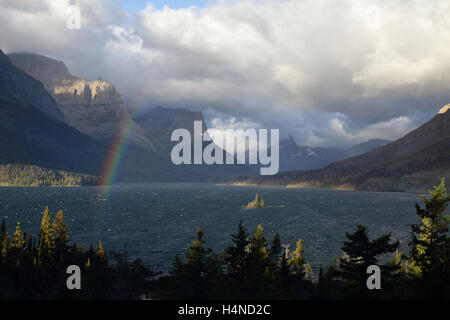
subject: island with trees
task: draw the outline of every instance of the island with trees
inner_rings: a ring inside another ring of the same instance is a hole
[[[246,206],[246,208],[263,208],[264,206],[264,201],[262,197],[261,196],[260,198],[258,193],[256,193],[255,198],[253,201],[249,202]]]

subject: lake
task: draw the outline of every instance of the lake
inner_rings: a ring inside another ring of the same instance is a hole
[[[336,256],[342,256],[341,246],[346,232],[354,232],[357,223],[368,226],[370,238],[386,233],[392,233],[393,239],[401,241],[404,249],[409,240],[410,225],[417,222],[414,203],[422,201],[418,194],[344,191],[317,189],[302,189],[274,187],[261,187],[221,186],[213,184],[187,183],[152,183],[148,184],[118,184],[107,188],[87,187],[56,188],[52,187],[0,187],[0,217],[6,217],[8,232],[13,233],[17,221],[21,222],[23,228],[37,236],[44,207],[48,206],[53,218],[57,210],[63,210],[72,233],[72,239],[86,248],[92,243],[96,249],[99,239],[106,250],[120,251],[127,245],[130,256],[141,258],[145,264],[157,270],[166,271],[171,267],[175,254],[183,255],[188,245],[195,238],[197,226],[203,227],[206,246],[221,250],[231,244],[230,234],[235,232],[240,219],[252,234],[259,223],[264,227],[265,237],[270,244],[274,232],[279,232],[283,244],[290,244],[291,249],[295,249],[295,243],[301,237],[304,241],[306,258],[316,271],[321,265],[328,266]],[[265,208],[247,209],[243,207],[254,198],[256,192],[264,198]]]

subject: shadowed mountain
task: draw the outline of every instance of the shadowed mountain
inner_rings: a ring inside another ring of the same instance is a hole
[[[207,128],[202,112],[196,112],[180,108],[179,109],[158,107],[140,117],[137,121],[146,134],[156,138],[162,146],[168,146],[171,140],[171,134],[175,129],[184,128],[188,130],[192,136],[194,128],[194,121],[202,121],[202,127],[205,132]]]
[[[295,187],[319,187],[382,191],[425,191],[434,185],[438,184],[442,177],[450,178],[450,117],[449,106],[444,106],[434,118],[398,140],[358,156],[336,162],[322,169],[305,171],[294,171],[286,172],[270,177],[256,177],[242,180],[234,183],[245,184],[279,185]]]
[[[167,161],[171,163],[171,150],[178,142],[171,142],[171,133],[176,129],[183,128],[189,131],[193,140],[194,134],[194,121],[201,121],[203,133],[208,129],[202,112],[191,111],[181,108],[170,108],[158,107],[138,118],[137,122],[143,129],[145,133],[153,137],[157,140],[161,156]],[[219,165],[215,164],[211,165],[202,164],[200,165],[183,165],[178,167],[183,169],[186,174],[195,176],[202,181],[223,181],[231,177],[247,176],[257,174],[258,166],[242,165]],[[223,161],[225,164],[225,153],[223,149],[217,147],[223,154]],[[202,142],[203,148],[212,142]],[[193,145],[190,152],[193,156]]]
[[[84,173],[96,173],[100,167],[102,148],[98,142],[63,122],[64,117],[54,100],[41,83],[13,65],[8,57],[0,49],[0,160],[1,164],[17,163],[22,164],[31,164],[48,168],[65,170]]]
[[[289,138],[280,141],[280,172],[286,171],[318,169],[326,166],[336,161],[352,157],[367,152],[380,146],[386,145],[390,141],[379,139],[373,139],[351,147],[333,148],[320,147],[298,146],[292,137],[290,135]]]

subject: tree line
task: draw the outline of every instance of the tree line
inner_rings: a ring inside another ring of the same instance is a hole
[[[89,186],[98,185],[99,181],[98,177],[82,174],[73,173],[65,171],[49,169],[31,165],[11,164],[0,165],[0,185],[11,186]]]
[[[215,252],[206,246],[202,229],[197,230],[196,238],[189,246],[184,258],[176,256],[169,274],[161,275],[144,266],[140,260],[129,261],[127,251],[107,255],[100,242],[96,250],[91,246],[87,251],[75,243],[70,244],[70,231],[64,220],[64,213],[60,210],[52,221],[47,207],[42,218],[40,231],[36,239],[22,230],[19,222],[13,235],[8,235],[4,219],[0,232],[0,299],[45,299],[135,299],[144,294],[155,299],[434,299],[450,299],[450,258],[449,217],[446,213],[450,199],[443,182],[423,198],[424,206],[415,205],[419,221],[411,226],[411,235],[408,253],[399,252],[399,241],[392,241],[390,233],[370,240],[368,227],[357,225],[355,232],[347,233],[341,248],[344,254],[331,265],[315,274],[306,259],[303,241],[299,239],[293,252],[283,245],[279,235],[275,233],[269,244],[264,235],[264,229],[260,224],[251,235],[241,221],[235,233],[231,235],[231,245],[220,252]],[[70,265],[78,265],[82,270],[82,290],[67,290],[65,269]],[[381,270],[381,290],[369,290],[367,286],[367,267],[377,265]]]
[[[41,222],[40,231],[36,238],[22,230],[20,222],[17,223],[14,234],[9,235],[6,230],[6,224],[4,218],[0,230],[0,299],[134,299],[140,294],[148,292],[149,280],[156,274],[144,266],[140,260],[129,261],[126,249],[121,253],[111,252],[108,257],[100,241],[96,250],[91,245],[87,251],[75,242],[70,243],[70,231],[64,220],[64,213],[58,210],[52,222],[48,207],[44,211]],[[69,265],[78,265],[81,269],[81,290],[68,290],[66,283],[67,277],[66,270]]]

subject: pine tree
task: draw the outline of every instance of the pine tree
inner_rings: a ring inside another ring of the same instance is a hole
[[[450,288],[450,240],[448,236],[450,218],[446,213],[450,199],[446,192],[444,178],[439,185],[429,192],[429,198],[422,197],[426,208],[423,209],[416,203],[416,211],[421,220],[420,223],[412,225],[412,238],[410,244],[412,247],[410,258],[403,265],[403,270],[406,270],[411,275],[415,276],[416,292],[417,296],[421,298],[435,298],[444,299],[450,297],[450,293],[448,288]]]
[[[200,270],[204,269],[205,261],[206,263],[206,258],[207,250],[205,250],[203,246],[206,243],[203,239],[203,233],[202,229],[198,226],[196,240],[193,241],[189,246],[189,250],[186,254],[185,257],[187,264],[194,267],[199,269]]]
[[[318,279],[319,283],[323,278],[324,276],[323,267],[321,263],[318,275]]]
[[[353,234],[346,233],[347,240],[345,240],[342,249],[345,254],[343,258],[340,259],[339,268],[336,273],[341,277],[348,282],[349,285],[353,285],[355,289],[355,294],[359,295],[363,294],[367,294],[366,282],[367,278],[367,267],[371,265],[378,265],[382,270],[391,271],[388,265],[380,265],[378,262],[378,257],[386,253],[393,253],[400,246],[398,241],[391,243],[391,234],[384,235],[372,241],[368,239],[368,228],[357,224],[357,229]],[[385,278],[389,273],[383,272]]]
[[[205,249],[204,246],[205,242],[203,239],[203,230],[199,227],[196,234],[196,239],[189,245],[189,249],[185,256],[186,263],[183,267],[183,276],[181,280],[185,286],[191,288],[185,294],[191,298],[205,298],[208,296],[208,292],[207,288],[210,274],[208,268],[209,256],[211,252],[211,249]]]
[[[447,235],[449,228],[450,217],[446,213],[450,199],[446,192],[444,178],[439,185],[429,192],[430,198],[423,197],[425,208],[424,210],[416,203],[416,211],[421,220],[420,223],[412,225],[412,239],[410,244],[412,246],[410,263],[417,268],[413,268],[419,276],[428,273],[441,272],[443,267],[443,258],[446,254],[448,246],[448,240]]]
[[[48,209],[48,207],[46,207],[42,218],[41,223],[39,238],[39,247],[38,251],[39,263],[42,264],[50,263],[51,254],[52,250],[52,232],[50,216]]]
[[[64,215],[62,210],[59,210],[56,215],[52,225],[53,234],[53,238],[55,242],[55,246],[57,246],[66,247],[69,240],[69,229],[67,225],[64,220]]]
[[[175,257],[174,263],[173,263],[171,271],[170,269],[170,274],[176,277],[178,277],[182,276],[182,272],[184,264],[182,262],[178,254]]]
[[[313,273],[311,265],[307,263],[306,265],[305,263],[305,279],[311,281],[312,281],[314,277],[314,273]]]
[[[291,273],[297,277],[302,278],[305,276],[305,271],[306,261],[304,257],[304,249],[303,240],[299,239],[297,243],[295,251],[293,251],[290,255],[291,257],[289,261],[289,265],[290,267]]]
[[[55,261],[56,261],[60,264],[63,264],[68,252],[69,233],[69,229],[67,225],[64,221],[64,216],[63,211],[59,210],[56,215],[52,224],[52,240],[53,244]]]
[[[267,259],[268,256],[267,245],[266,239],[263,236],[263,227],[259,224],[256,229],[250,242],[250,252],[259,256],[261,260]]]
[[[6,222],[4,217],[2,220],[2,224],[0,230],[0,238],[3,239],[3,236],[6,235]]]
[[[103,267],[107,267],[108,264],[105,252],[104,252],[101,241],[99,241],[98,249],[96,255],[96,261],[97,261],[99,266]]]
[[[289,292],[291,284],[291,279],[288,256],[289,258],[289,248],[287,244],[283,249],[281,256],[279,274],[279,276],[281,287],[285,294]]]
[[[241,281],[246,277],[245,273],[246,269],[249,242],[248,233],[244,227],[241,219],[238,226],[238,230],[235,234],[231,234],[233,245],[225,249],[225,263],[227,264],[228,274],[232,276]]]
[[[5,219],[3,219],[2,224],[0,231],[0,261],[2,262],[6,261],[8,248],[8,235],[6,231],[6,224]]]
[[[31,253],[32,255],[33,251],[33,240],[32,233],[30,233],[26,247],[27,251]]]
[[[267,245],[266,240],[263,236],[263,227],[260,225],[258,225],[251,239],[250,240],[250,244],[249,261],[248,265],[253,275],[253,276],[257,277],[265,274],[269,267],[269,263]]]
[[[21,229],[20,222],[17,222],[16,229],[12,237],[11,244],[10,242],[8,254],[8,259],[16,262],[16,266],[19,267],[20,265],[20,261],[22,258],[24,253],[25,247],[26,242],[24,238],[24,235]]]
[[[25,249],[25,246],[26,242],[24,238],[24,234],[23,234],[21,229],[20,222],[17,222],[16,228],[11,244],[11,248],[14,249],[17,253],[20,252]]]
[[[275,233],[272,242],[271,247],[269,251],[269,255],[271,267],[272,272],[275,273],[278,271],[280,260],[280,256],[282,252],[281,242],[280,237],[278,233]]]

